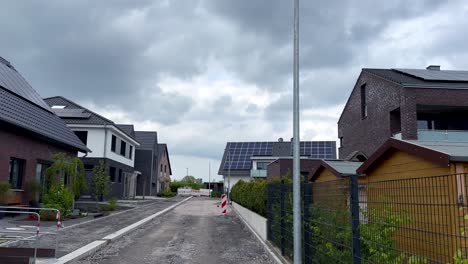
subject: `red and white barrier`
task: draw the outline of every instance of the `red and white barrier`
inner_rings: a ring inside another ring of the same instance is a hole
[[[225,215],[227,214],[227,196],[226,194],[222,194],[221,197],[221,204],[222,214]]]

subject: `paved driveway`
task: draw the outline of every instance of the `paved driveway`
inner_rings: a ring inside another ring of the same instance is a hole
[[[219,200],[213,200],[201,198],[193,198],[164,215],[157,218],[151,223],[127,236],[109,245],[94,255],[77,263],[175,263],[233,263],[254,264],[271,263],[268,259],[261,246],[249,231],[242,224],[235,214],[231,213],[226,216],[220,216],[220,210],[217,206]]]

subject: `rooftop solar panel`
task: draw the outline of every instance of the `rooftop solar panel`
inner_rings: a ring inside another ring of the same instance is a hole
[[[29,84],[6,60],[2,58],[0,61],[0,85],[8,90],[46,110],[50,111],[49,107],[43,100],[40,96]]]
[[[468,71],[464,71],[440,70],[435,70],[415,69],[394,69],[397,71],[417,77],[425,80],[432,81],[447,81],[464,82],[468,81]]]

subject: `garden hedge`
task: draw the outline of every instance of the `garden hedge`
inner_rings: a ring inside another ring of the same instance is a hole
[[[249,209],[265,217],[266,217],[267,197],[267,181],[262,179],[252,181],[248,182],[241,180],[236,183],[233,187],[231,193],[231,200],[239,204],[244,207]]]

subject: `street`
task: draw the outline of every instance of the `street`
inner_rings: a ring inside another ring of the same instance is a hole
[[[150,223],[100,250],[93,255],[75,263],[168,263],[256,263],[271,263],[263,249],[256,239],[232,211],[226,216],[220,215],[219,200],[203,198],[193,198],[160,217]]]

